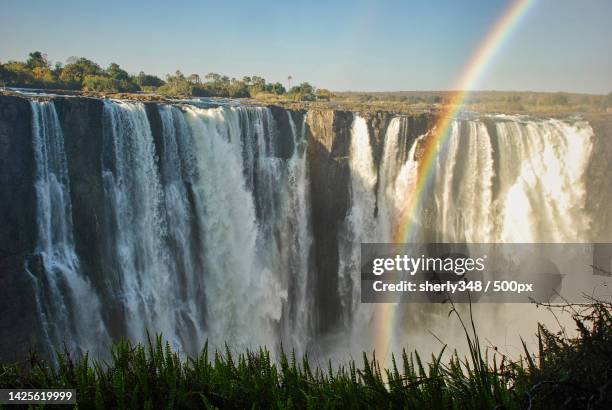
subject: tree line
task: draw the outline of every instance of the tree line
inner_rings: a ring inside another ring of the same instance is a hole
[[[173,74],[167,74],[165,80],[142,71],[135,75],[130,74],[115,63],[111,63],[107,68],[103,68],[98,64],[84,57],[70,57],[64,65],[58,62],[53,65],[41,51],[30,52],[27,61],[9,61],[0,65],[0,86],[63,90],[77,90],[116,93],[127,93],[142,92],[157,93],[172,96],[186,96],[243,98],[254,97],[260,94],[284,97],[302,101],[329,100],[332,94],[326,89],[317,89],[306,82],[292,87],[288,90],[279,82],[270,83],[260,76],[248,76],[238,79],[215,73],[206,74],[203,79],[197,74],[184,75],[179,69]]]

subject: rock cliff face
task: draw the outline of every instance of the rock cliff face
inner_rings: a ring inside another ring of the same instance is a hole
[[[111,295],[114,291],[113,273],[117,269],[107,264],[108,259],[102,250],[107,249],[102,242],[109,237],[108,225],[103,222],[109,217],[104,198],[104,184],[102,179],[103,133],[104,126],[103,117],[103,101],[98,99],[78,97],[74,98],[56,98],[54,101],[62,127],[71,187],[72,212],[74,225],[74,241],[81,265],[102,300],[112,300]],[[122,318],[123,314],[115,304],[107,304],[102,311],[107,322],[111,324],[110,331],[113,336],[120,336],[124,331]]]
[[[246,264],[226,265],[229,256],[243,252],[235,252],[236,242],[248,247],[249,241],[237,242],[245,226],[253,232],[265,231],[254,248],[245,250],[254,263],[273,261],[264,267],[275,274],[283,270],[287,296],[265,294],[234,311],[248,318],[248,312],[276,296],[281,302],[262,309],[287,332],[315,337],[331,333],[341,327],[347,305],[339,294],[340,242],[340,235],[352,206],[350,157],[351,135],[355,113],[330,109],[289,110],[279,107],[240,107],[211,113],[182,106],[162,107],[158,103],[120,104],[123,117],[109,117],[109,106],[119,110],[119,103],[84,97],[53,97],[54,104],[64,141],[75,251],[79,261],[79,274],[85,275],[100,303],[105,330],[112,339],[130,334],[130,326],[144,318],[155,324],[164,313],[168,330],[193,325],[192,333],[175,332],[190,341],[217,318],[206,316],[211,293],[206,293],[209,250],[216,245],[206,233],[220,231],[212,240],[227,238],[227,243],[212,254],[218,258],[214,268],[248,270]],[[38,237],[37,168],[32,126],[33,106],[27,98],[0,95],[0,311],[0,360],[22,359],[30,344],[43,344],[42,323],[34,278],[42,278],[45,268],[37,250]],[[392,162],[403,165],[416,139],[422,137],[414,152],[418,161],[435,125],[435,114],[397,115],[385,112],[364,114],[369,138],[372,167],[381,170],[386,143],[396,155]],[[594,153],[587,171],[587,206],[592,215],[611,203],[610,191],[612,146],[606,138],[612,134],[611,115],[587,118],[594,131]],[[145,271],[137,281],[147,281],[157,250],[164,254],[154,264],[164,265],[170,258],[174,268],[160,269],[156,278],[164,291],[155,288],[142,303],[138,291],[126,296],[126,269]],[[181,288],[169,304],[184,302],[183,297],[189,293],[191,306],[163,306],[172,313],[155,311],[166,295],[165,280],[170,275],[182,276]],[[129,196],[137,190],[143,195],[127,198],[122,221],[132,229],[121,244],[113,242],[121,229],[114,195]],[[495,120],[484,120],[494,153],[498,151]],[[108,135],[114,121],[121,121],[121,146]],[[498,164],[494,162],[491,177],[493,198],[499,194]],[[390,208],[383,200],[368,210],[370,219]],[[144,252],[134,242],[145,242],[150,231],[159,239]],[[611,227],[593,222],[593,229],[602,240],[612,240],[604,235]],[[109,184],[119,177],[134,181],[123,190]],[[193,292],[183,289],[187,280],[192,280]],[[241,139],[249,138],[250,146],[239,147]],[[124,302],[129,296],[139,300],[128,306]],[[227,213],[214,213],[221,207],[232,208]],[[216,199],[210,204],[203,200],[203,194]],[[303,273],[298,279],[287,265]],[[113,173],[121,160],[122,174]],[[374,178],[380,178],[380,171],[371,170]],[[138,129],[138,138],[126,139]],[[295,325],[299,316],[306,323]],[[379,193],[378,180],[372,192]],[[233,220],[214,223],[223,217]],[[252,213],[247,202],[254,201]],[[127,266],[118,266],[131,257]],[[197,272],[196,279],[186,271]],[[223,290],[215,283],[215,292]],[[376,195],[376,202],[386,197]],[[292,306],[288,299],[298,300]]]
[[[350,188],[348,160],[350,141],[350,133],[353,117],[352,113],[325,110],[323,111],[311,111],[308,116],[307,128],[308,150],[308,161],[310,174],[312,223],[314,246],[314,254],[316,277],[316,300],[314,304],[316,308],[317,328],[321,333],[333,327],[339,316],[338,275],[339,258],[338,239],[338,231],[349,209]]]
[[[612,135],[612,114],[602,114],[600,115],[591,115],[586,118],[593,129],[594,138],[593,141],[593,159],[588,169],[587,184],[587,206],[592,214],[598,215],[607,214],[607,217],[592,221],[591,229],[595,232],[595,237],[601,242],[612,243],[612,226],[609,225],[612,220],[612,207],[610,207],[612,200],[611,188],[612,184],[612,162],[608,159],[612,158],[612,144],[610,138]]]
[[[280,107],[273,106],[270,107],[273,118],[276,124],[276,128],[281,136],[284,135],[291,135],[292,130],[291,129],[292,126],[289,119],[290,114],[293,121],[293,126],[296,126],[302,123],[302,119],[305,112],[301,111],[288,111]],[[275,155],[280,158],[287,159],[291,157],[295,149],[294,142],[291,138],[277,138],[279,142],[275,148]]]
[[[342,315],[338,286],[339,253],[338,234],[350,208],[350,172],[348,162],[353,113],[329,109],[308,112],[272,106],[270,110],[273,124],[273,155],[282,160],[289,160],[297,149],[296,141],[288,137],[305,131],[312,242],[310,253],[313,323],[315,334],[323,334],[333,329]],[[0,174],[1,181],[0,224],[3,228],[0,234],[0,310],[4,313],[0,319],[0,329],[6,337],[0,337],[0,354],[4,360],[22,357],[27,345],[41,340],[39,317],[33,289],[34,283],[25,271],[26,264],[34,274],[44,270],[36,255],[37,231],[36,220],[37,204],[34,186],[36,170],[32,145],[32,113],[29,101],[25,98],[2,95],[0,99]],[[80,265],[103,305],[102,314],[108,332],[113,339],[128,333],[123,305],[113,302],[122,298],[118,268],[106,253],[113,248],[107,242],[116,235],[112,212],[108,209],[103,176],[103,166],[109,147],[105,147],[104,129],[110,125],[105,122],[103,99],[59,96],[53,99],[63,134],[71,196],[74,242]],[[374,160],[378,165],[383,150],[385,133],[394,114],[379,112],[366,115]],[[156,161],[164,156],[163,125],[158,103],[144,102],[144,106],[153,139]],[[409,130],[402,133],[405,156],[415,138],[433,124],[427,116],[416,116],[407,121]],[[192,212],[196,212],[193,187],[186,182],[186,190]],[[196,252],[200,239],[195,228],[191,241]],[[158,165],[160,177],[165,184],[164,168]]]
[[[365,117],[367,122],[370,139],[370,144],[373,149],[373,159],[376,164],[380,164],[380,159],[383,152],[385,134],[389,124],[394,115],[394,114],[387,112],[376,112],[370,113]]]
[[[35,274],[44,270],[36,258],[37,231],[36,220],[37,204],[35,187],[36,167],[32,144],[32,112],[28,99],[12,96],[0,96],[0,192],[2,199],[0,203],[0,312],[0,330],[4,336],[0,338],[0,355],[3,360],[21,359],[31,344],[41,343],[39,316],[32,279],[26,271],[26,266]],[[69,177],[74,229],[74,241],[81,266],[104,305],[102,313],[111,337],[116,338],[126,334],[125,313],[120,306],[103,301],[117,300],[116,266],[109,265],[104,241],[112,235],[109,211],[106,207],[102,164],[105,153],[104,128],[104,102],[100,99],[81,97],[55,97],[54,103],[62,129]],[[339,314],[337,287],[338,252],[337,233],[349,207],[349,171],[347,163],[352,113],[327,110],[310,113],[304,128],[307,141],[307,158],[310,177],[310,193],[313,241],[310,258],[316,273],[314,278],[317,331],[324,332],[332,327]],[[282,136],[294,135],[307,113],[301,111],[288,111],[279,107],[270,107],[277,132]],[[144,103],[158,159],[162,156],[164,147],[160,114],[156,103]],[[278,138],[274,153],[278,158],[289,159],[296,148],[292,138]],[[159,175],[164,180],[163,169]],[[188,193],[193,194],[189,186]]]
[[[29,346],[36,343],[39,324],[32,282],[25,270],[27,263],[36,264],[30,257],[34,250],[37,238],[36,213],[36,196],[34,185],[36,171],[32,146],[31,111],[29,102],[25,99],[3,95],[0,99],[0,313],[0,357],[11,359],[23,358]]]

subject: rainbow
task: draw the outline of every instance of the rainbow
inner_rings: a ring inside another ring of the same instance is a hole
[[[436,160],[440,151],[448,140],[453,120],[461,109],[467,96],[496,53],[535,0],[514,0],[504,11],[476,50],[460,77],[456,87],[449,100],[445,105],[435,126],[432,133],[426,137],[422,153],[419,159],[417,183],[412,188],[412,192],[408,193],[405,211],[399,216],[393,232],[393,243],[407,243],[414,242],[417,224],[416,215],[432,183]],[[375,351],[383,354],[377,358],[384,364],[389,347],[394,320],[395,304],[380,304],[374,312]]]

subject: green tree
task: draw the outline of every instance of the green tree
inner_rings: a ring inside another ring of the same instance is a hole
[[[200,84],[201,82],[200,76],[199,75],[194,73],[194,74],[189,75],[188,80],[189,81],[192,83],[196,84]]]
[[[77,58],[70,63],[66,64],[62,70],[59,78],[70,88],[80,88],[86,76],[100,76],[104,74],[99,65],[90,60],[80,57],[82,58]]]
[[[53,72],[49,67],[45,67],[37,66],[32,69],[32,74],[35,80],[38,82],[38,86],[42,88],[53,88],[57,87],[57,78]]]
[[[174,75],[167,74],[166,79],[166,84],[158,88],[158,92],[164,94],[177,96],[184,95],[194,95],[194,86],[188,81],[183,73],[179,70],[177,70]]]
[[[304,101],[314,101],[316,98],[314,94],[315,90],[313,86],[306,82],[304,82],[299,85],[292,87],[289,92],[292,98]]]
[[[317,100],[329,101],[331,99],[332,95],[332,94],[329,90],[325,89],[317,89],[316,93],[315,93]]]
[[[159,87],[165,84],[163,80],[156,76],[147,74],[141,71],[138,75],[134,77],[134,82],[141,87]]]
[[[122,91],[121,81],[110,78],[106,76],[98,75],[87,75],[84,79],[82,85],[82,89],[87,91],[108,92],[118,92]]]
[[[209,73],[205,75],[205,79],[209,82],[217,83],[221,81],[222,76],[220,74],[214,73]]]
[[[250,95],[248,86],[242,81],[234,81],[229,84],[227,91],[228,91],[228,96],[234,98],[240,98],[249,97]]]
[[[133,80],[131,76],[116,63],[111,63],[103,74],[113,81],[106,84],[112,84],[111,88],[119,92],[134,92],[139,90],[141,88]]]
[[[266,82],[264,78],[257,76],[252,76],[251,79],[251,84],[249,88],[250,94],[253,95],[258,94],[256,93],[264,92],[266,87]]]
[[[275,83],[268,83],[265,88],[266,92],[269,92],[274,94],[281,95],[286,93],[286,89],[285,88],[281,83],[277,82]]]
[[[55,63],[53,70],[55,76],[59,79],[59,77],[63,68],[63,67],[62,63],[58,61],[58,62]]]
[[[300,84],[300,85],[292,87],[293,88],[289,91],[292,93],[307,94],[312,94],[314,91],[314,87],[309,84],[310,83],[304,82]]]
[[[47,58],[46,54],[44,54],[39,51],[34,51],[36,52],[29,53],[29,56],[26,62],[27,67],[31,69],[38,68],[36,67],[43,68],[49,68],[50,64]]]
[[[129,75],[125,70],[121,69],[119,65],[115,63],[111,63],[107,69],[106,70],[106,74],[112,79],[120,81],[127,81],[131,80]]]
[[[6,85],[12,86],[23,87],[38,87],[39,85],[33,75],[31,70],[25,63],[16,61],[10,61],[3,65],[6,72]]]

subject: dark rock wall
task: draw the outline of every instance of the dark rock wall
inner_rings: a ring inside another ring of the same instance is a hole
[[[434,133],[430,132],[435,127],[438,116],[435,114],[424,113],[405,117],[402,126],[401,135],[400,158],[402,162],[407,160],[409,152],[415,140],[419,137],[425,135],[425,137],[416,149],[415,156],[417,160],[421,157],[424,147],[427,145],[428,137],[433,137]]]
[[[393,113],[379,111],[379,112],[370,113],[365,117],[367,124],[371,147],[372,145],[372,153],[374,162],[378,167],[381,161],[381,157],[383,153],[384,143],[386,132],[391,119],[395,116]]]
[[[287,159],[291,158],[294,152],[295,148],[293,139],[289,137],[292,131],[287,112],[284,108],[276,106],[271,106],[270,110],[278,131],[280,135],[273,139],[277,142],[275,149],[275,155],[280,158]],[[301,124],[301,119],[298,123],[292,116],[296,128],[296,132],[300,132],[299,128]]]
[[[112,218],[105,201],[102,160],[105,151],[103,134],[104,124],[102,100],[90,98],[55,98],[55,103],[64,136],[64,140],[69,173],[75,246],[81,265],[101,299],[103,315],[111,335],[117,337],[125,333],[123,315],[120,306],[112,301],[116,300],[118,288],[116,278],[117,268],[108,262],[114,260],[105,255],[106,250],[111,248],[105,242],[112,238],[110,230],[113,226],[109,222]]]
[[[307,159],[309,166],[311,190],[311,215],[313,234],[313,249],[315,265],[314,305],[317,331],[322,333],[333,328],[340,316],[340,299],[338,293],[338,272],[339,260],[338,233],[350,207],[350,174],[348,161],[350,142],[350,134],[353,118],[353,113],[328,110],[310,111],[307,118],[307,134],[308,144]]]
[[[32,279],[25,271],[26,263],[36,264],[36,260],[30,255],[34,252],[37,240],[36,213],[36,194],[34,186],[36,173],[31,131],[32,114],[29,102],[25,99],[11,96],[0,96],[0,357],[6,360],[22,360],[30,347],[41,341],[36,339],[36,331],[39,327],[35,296]]]
[[[591,228],[598,242],[612,243],[612,207],[609,206],[612,201],[612,162],[608,159],[612,158],[612,115],[611,113],[596,115],[590,115],[585,118],[593,129],[594,136],[592,157],[587,172],[587,192],[586,205],[587,209],[591,215],[606,215],[591,221]]]

